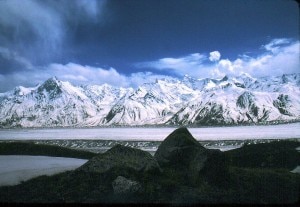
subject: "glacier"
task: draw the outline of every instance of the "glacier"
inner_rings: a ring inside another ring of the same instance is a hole
[[[145,83],[136,88],[125,88],[112,86],[107,84],[76,86],[66,81],[59,80],[54,76],[43,83],[31,88],[19,86],[11,91],[0,93],[0,128],[11,128],[20,127],[24,128],[47,127],[75,127],[116,126],[175,126],[179,125],[192,126],[259,124],[290,122],[300,121],[300,74],[291,74],[273,77],[254,78],[247,74],[243,74],[237,77],[227,76],[221,79],[197,79],[186,75],[182,79],[176,78],[162,78],[153,82]]]

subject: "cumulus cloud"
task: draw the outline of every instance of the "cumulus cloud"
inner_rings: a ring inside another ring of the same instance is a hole
[[[214,52],[210,52],[209,60],[213,62],[216,61],[218,61],[220,59],[221,55],[219,51],[212,51]]]
[[[8,74],[4,75],[0,75],[0,88],[5,91],[10,90],[17,85],[32,86],[43,82],[50,77],[56,76],[59,80],[68,81],[77,85],[84,84],[101,84],[106,83],[117,86],[128,86],[128,78],[125,76],[119,73],[116,69],[112,68],[107,69],[88,66],[84,66],[79,64],[72,63],[64,64],[66,65],[54,63],[42,68],[35,68],[31,70],[26,70]]]
[[[239,75],[242,73],[247,73],[255,77],[274,75],[279,75],[293,73],[299,73],[300,63],[299,64],[300,42],[287,39],[275,39],[262,47],[262,52],[259,56],[253,57],[243,54],[238,56],[235,60],[223,59],[216,60],[212,63],[209,57],[204,54],[196,53],[177,58],[163,58],[156,61],[145,62],[136,64],[136,67],[148,68],[155,69],[159,72],[172,71],[178,75],[183,75],[187,74],[199,78],[213,77],[211,78],[221,78],[225,75]],[[54,63],[47,66],[39,67],[34,66],[23,57],[3,47],[0,47],[0,57],[8,59],[13,59],[24,65],[28,64],[29,69],[6,74],[0,73],[0,87],[2,92],[13,89],[16,85],[31,86],[43,82],[50,77],[55,76],[64,81],[69,81],[74,84],[101,84],[106,83],[120,87],[126,87],[130,86],[135,87],[141,85],[146,82],[152,82],[167,76],[148,72],[142,72],[126,75],[119,73],[115,68],[103,68],[77,64],[72,62],[65,64]]]
[[[203,54],[196,53],[179,58],[164,58],[154,61],[144,63],[140,63],[135,66],[140,67],[144,67],[160,70],[171,70],[180,75],[188,74],[196,77],[200,77],[204,78],[207,77],[220,78],[225,75],[238,75],[242,73],[248,73],[251,75],[256,77],[272,75],[279,75],[293,73],[299,73],[300,63],[299,64],[300,45],[300,41],[293,41],[290,39],[283,38],[279,39],[274,39],[261,47],[262,52],[258,57],[253,57],[244,54],[238,55],[238,58],[234,60],[222,59],[220,53],[216,51],[211,52],[208,58]]]
[[[31,87],[36,85],[42,83],[49,78],[56,76],[60,80],[64,81],[68,81],[76,85],[93,85],[95,84],[100,85],[106,83],[118,87],[136,87],[141,85],[147,82],[153,82],[157,79],[164,78],[168,76],[155,74],[151,72],[143,72],[133,73],[127,76],[119,73],[116,69],[112,68],[107,69],[98,67],[86,66],[74,63],[62,64],[54,63],[42,68],[34,68],[31,70],[26,70],[8,74],[0,74],[0,87],[3,92],[11,90],[16,86],[21,85],[27,87]]]
[[[220,60],[217,67],[221,74],[227,74],[238,75],[243,72],[249,73],[250,75],[258,77],[272,75],[279,75],[293,73],[299,73],[300,64],[299,59],[300,50],[299,52],[300,45],[300,41],[295,41],[293,42],[287,39],[277,39],[264,46],[264,52],[257,57],[249,57],[249,56],[238,58],[234,61],[224,60]]]
[[[69,63],[65,65],[59,64],[53,64],[49,65],[49,67],[44,71],[50,75],[48,76],[57,76],[59,79],[74,82],[72,83],[91,84],[101,84],[106,83],[114,85],[120,85],[118,86],[126,85],[126,80],[125,76],[122,75],[115,70],[117,69],[112,68],[106,69],[88,66],[83,66],[79,64],[71,63]]]

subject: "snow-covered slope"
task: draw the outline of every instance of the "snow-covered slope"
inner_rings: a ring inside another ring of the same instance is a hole
[[[173,116],[185,103],[198,97],[199,92],[191,89],[179,81],[162,80],[158,80],[154,83],[146,83],[139,87],[134,91],[121,98],[111,109],[106,118],[106,124],[122,124],[124,125],[129,124],[139,125],[144,124],[163,124]]]
[[[255,79],[246,74],[239,77],[225,77],[221,80],[205,79],[200,80],[190,79],[189,82],[185,76],[185,82],[194,88],[200,90],[201,94],[198,99],[189,103],[175,114],[168,122],[171,124],[202,124],[206,125],[215,124],[227,124],[250,123],[264,123],[272,121],[299,120],[300,112],[300,74],[284,75],[280,77],[272,77]]]
[[[70,83],[61,81],[54,77],[33,88],[17,87],[12,91],[0,94],[0,127],[44,127],[67,126],[76,126],[80,127],[89,126],[118,125],[194,124],[208,125],[217,124],[262,123],[273,121],[281,121],[300,120],[300,74],[285,75],[277,77],[253,78],[246,73],[238,77],[225,77],[219,80],[213,79],[196,79],[186,76],[181,80],[172,78],[168,79],[160,79],[150,83],[145,83],[136,89],[130,88],[118,88],[106,84],[102,85],[74,86]]]

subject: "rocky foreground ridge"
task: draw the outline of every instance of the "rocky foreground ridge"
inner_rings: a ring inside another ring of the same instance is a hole
[[[68,82],[61,81],[54,77],[33,88],[17,87],[13,90],[5,93],[0,93],[0,128],[23,127],[76,127],[109,126],[178,125],[221,125],[261,123],[288,122],[300,120],[300,74],[283,75],[276,77],[254,78],[246,74],[236,77],[225,76],[221,79],[197,79],[187,76],[182,79],[170,78],[158,79],[154,82],[145,83],[136,88],[119,88],[105,84],[97,85],[75,86]]]
[[[186,128],[179,128],[173,132],[162,142],[154,156],[141,150],[120,145],[116,145],[105,153],[94,156],[85,164],[76,170],[55,175],[50,177],[42,176],[16,186],[0,188],[0,202],[61,203],[166,203],[182,204],[205,203],[210,204],[214,203],[289,204],[299,202],[300,188],[300,175],[289,172],[300,164],[300,153],[295,149],[300,147],[300,142],[285,141],[245,146],[239,149],[226,152],[206,149],[197,142]]]

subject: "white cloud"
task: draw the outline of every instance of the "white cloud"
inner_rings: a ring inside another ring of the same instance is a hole
[[[221,55],[219,51],[212,51],[214,52],[210,52],[209,60],[213,62],[216,61],[220,60]]]
[[[178,75],[183,75],[188,74],[195,77],[199,77],[203,78],[207,77],[220,78],[225,75],[238,75],[242,73],[247,73],[255,77],[273,75],[279,75],[293,73],[299,73],[300,63],[299,64],[300,45],[300,41],[292,41],[285,39],[277,39],[263,46],[263,54],[256,57],[252,57],[247,55],[238,55],[238,58],[234,60],[225,59],[221,59],[212,63],[206,55],[198,53],[191,54],[183,57],[175,58],[163,58],[156,61],[140,63],[136,64],[137,67],[152,68],[162,71],[171,70]],[[167,76],[155,74],[150,72],[145,72],[133,73],[127,76],[119,73],[115,68],[104,68],[89,66],[85,66],[74,63],[62,64],[54,63],[44,67],[33,67],[27,60],[3,47],[0,47],[0,55],[6,58],[12,58],[25,65],[28,64],[32,67],[29,69],[6,74],[0,74],[0,87],[2,91],[10,90],[17,85],[30,86],[43,82],[50,77],[55,76],[64,81],[69,81],[74,84],[100,84],[107,83],[116,86],[121,86],[125,87],[142,85],[143,83],[166,77]]]
[[[274,39],[270,42],[262,47],[262,54],[257,57],[252,57],[244,54],[238,55],[238,58],[234,60],[224,59],[220,59],[221,55],[218,51],[211,52],[209,58],[202,54],[197,53],[178,58],[163,58],[156,61],[136,64],[137,67],[146,67],[161,70],[171,70],[180,75],[188,74],[195,77],[203,77],[201,78],[210,77],[219,78],[227,74],[232,75],[238,75],[242,73],[248,73],[253,76],[256,77],[272,75],[279,75],[293,73],[299,73],[300,63],[299,64],[300,46],[300,41],[293,41],[290,39],[282,38],[280,39]],[[214,61],[214,64],[206,60]]]
[[[69,81],[72,83],[77,85],[82,84],[101,84],[106,83],[117,86],[129,86],[128,77],[125,76],[117,72],[117,70],[113,68],[106,69],[89,66],[84,66],[79,64],[71,63],[66,64],[66,65],[54,63],[46,67],[41,68],[41,67],[30,70],[19,71],[14,73],[9,74],[0,76],[0,88],[5,91],[10,90],[14,87],[18,85],[29,86],[33,86],[39,83],[43,82],[49,78],[55,76],[59,79],[65,81]]]
[[[233,65],[231,61],[227,59],[223,59],[221,60],[220,60],[217,66],[218,66],[217,68],[222,71],[228,71],[233,72],[234,70],[234,69]]]
[[[51,76],[57,76],[59,79],[74,82],[72,83],[83,84],[101,84],[106,83],[114,85],[122,86],[127,85],[126,81],[126,77],[120,74],[113,68],[106,69],[89,66],[83,66],[79,64],[71,63],[69,63],[65,65],[59,64],[53,64],[49,65],[45,71],[45,73],[48,73],[50,77]]]
[[[78,64],[74,63],[62,64],[53,63],[46,67],[33,68],[32,70],[26,70],[8,74],[4,75],[0,75],[0,88],[4,91],[12,90],[16,86],[21,85],[27,87],[31,87],[40,83],[42,83],[49,78],[55,76],[60,80],[64,81],[68,81],[75,85],[93,85],[95,84],[100,85],[106,83],[118,87],[136,87],[141,85],[147,82],[153,82],[157,79],[164,78],[168,76],[154,74],[151,72],[143,72],[133,73],[128,76],[120,74],[116,69],[112,68],[107,69],[96,67],[89,66],[85,66]]]
[[[270,51],[273,53],[277,53],[279,51],[280,47],[285,45],[289,44],[291,40],[286,38],[276,38],[278,39],[274,39],[269,43],[261,47],[265,49],[265,50]]]
[[[180,75],[185,74],[189,74],[192,70],[194,74],[195,73],[202,67],[202,63],[207,59],[206,55],[198,53],[194,53],[189,55],[177,58],[163,58],[156,61],[138,63],[134,65],[137,67],[142,68],[152,68],[160,70],[171,70],[175,73]]]

